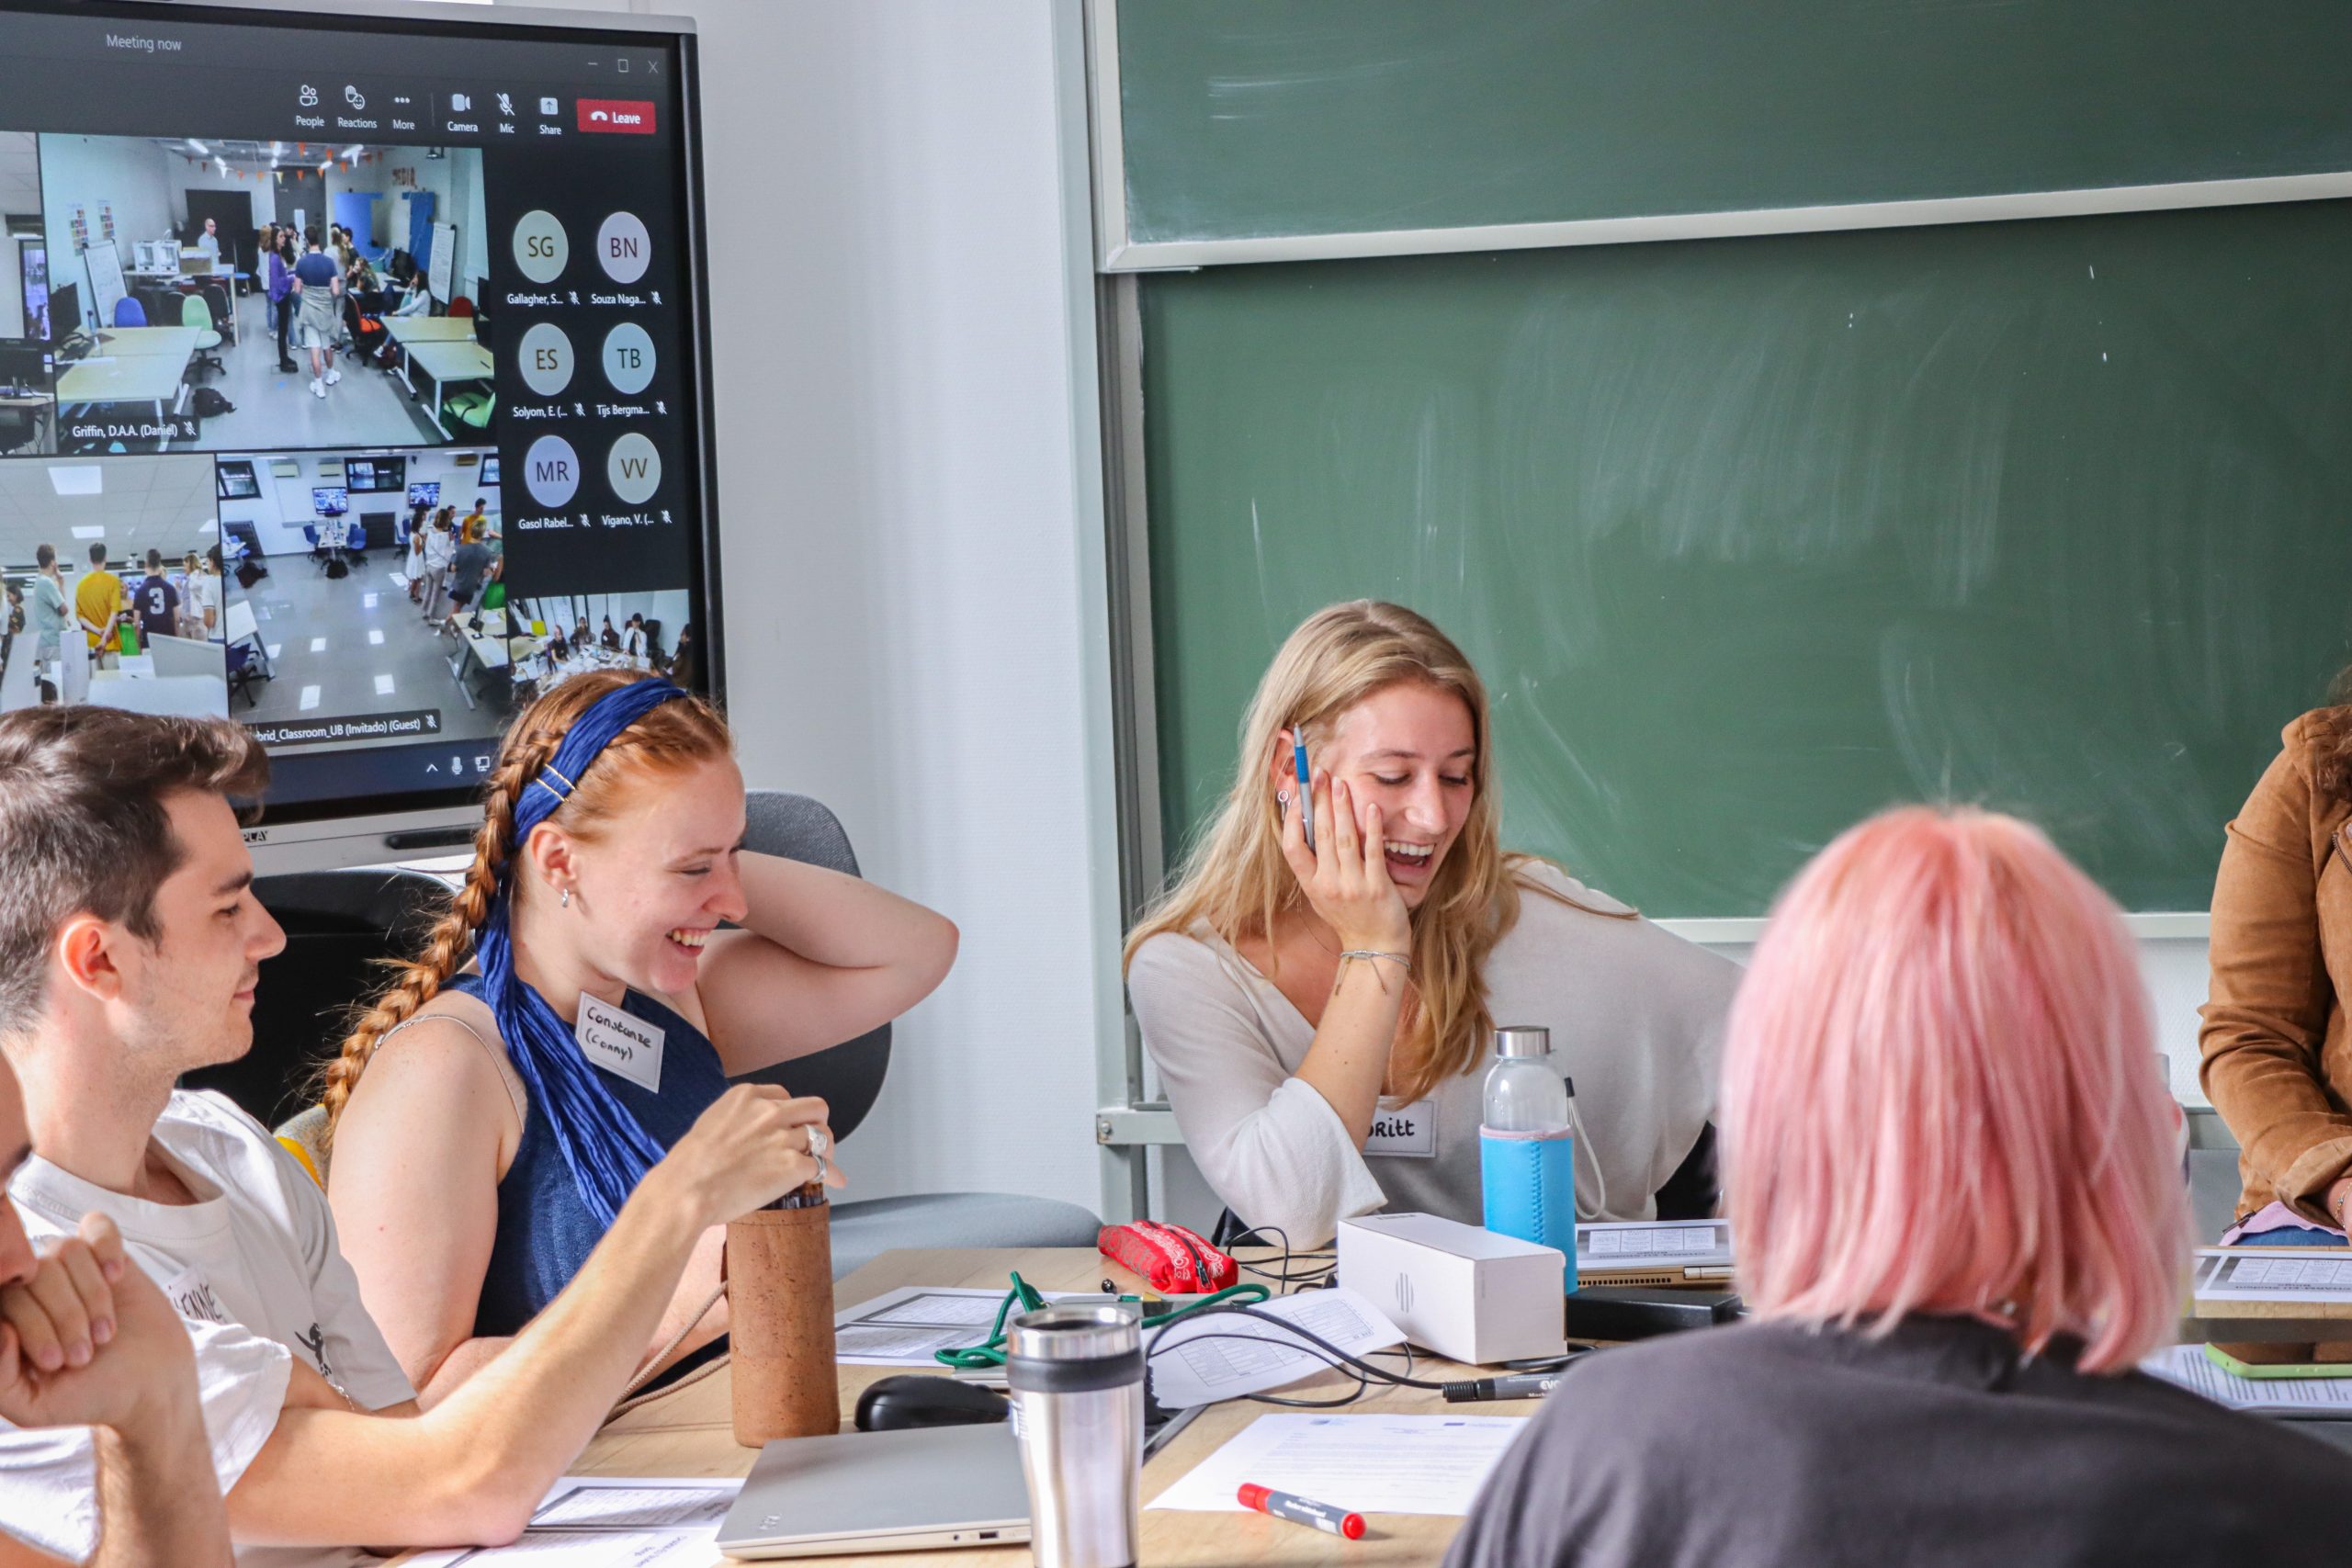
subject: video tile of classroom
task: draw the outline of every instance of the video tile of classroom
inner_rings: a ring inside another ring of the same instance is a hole
[[[42,135],[36,140],[44,295],[36,307],[26,289],[27,328],[45,327],[52,357],[52,448],[63,453],[442,446],[491,441],[492,362],[475,308],[487,270],[481,153],[477,150],[211,139]],[[272,307],[259,231],[271,223],[327,238],[334,223],[352,231],[354,265],[337,268],[345,291],[311,288]]]
[[[480,602],[452,623],[447,586],[429,604],[430,582],[410,582],[408,540],[413,522],[449,508],[454,527],[481,507],[486,545],[500,555],[501,491],[487,450],[372,451],[225,454],[219,458],[220,526],[230,557],[229,615],[232,630],[252,656],[256,678],[240,683],[234,713],[275,752],[297,753],[412,743],[420,739],[491,740],[502,734],[512,708],[503,618],[492,611],[476,626]]]
[[[619,668],[665,675],[693,684],[693,629],[688,623],[689,594],[684,590],[645,592],[517,598],[508,602],[509,653],[516,704],[524,704],[575,675],[601,669]]]
[[[0,622],[0,712],[44,705],[86,703],[152,714],[220,717],[228,712],[227,660],[219,610],[209,629],[199,615],[203,603],[220,604],[220,583],[202,561],[217,540],[211,460],[184,457],[0,461],[0,580],[5,581],[6,618]],[[41,545],[52,547],[69,623],[53,639],[42,635],[37,557]],[[103,647],[94,649],[77,617],[82,608],[99,603],[120,604]],[[191,588],[187,557],[193,553],[209,586]],[[152,580],[144,563],[153,549],[162,569]],[[131,644],[122,643],[123,617],[133,622]],[[104,567],[91,563],[93,547],[104,547]],[[102,570],[118,581],[110,589],[96,576]],[[93,581],[100,592],[85,600],[84,585]]]

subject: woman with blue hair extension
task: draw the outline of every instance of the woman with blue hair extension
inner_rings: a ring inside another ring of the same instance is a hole
[[[729,1089],[729,1080],[854,1038],[906,1010],[938,985],[954,959],[957,932],[946,919],[859,878],[742,850],[746,799],[725,723],[711,706],[665,681],[608,671],[569,680],[528,706],[512,727],[492,774],[471,871],[424,946],[360,1021],[324,1075],[332,1153],[325,1175],[341,1239],[370,1312],[428,1406],[490,1359],[571,1280],[643,1177]],[[640,1379],[674,1377],[722,1348],[728,1319],[718,1279],[723,1226],[706,1234],[644,1358]],[[821,1100],[786,1101],[828,1184],[842,1185]]]

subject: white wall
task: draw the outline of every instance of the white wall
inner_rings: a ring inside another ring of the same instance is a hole
[[[841,814],[869,876],[945,911],[963,930],[961,957],[941,991],[903,1021],[881,1105],[844,1154],[859,1196],[944,1190],[1022,1190],[1099,1205],[1094,1042],[1118,1024],[1099,513],[1088,240],[1067,204],[1084,175],[1062,161],[1078,14],[1058,0],[662,0],[700,23],[729,694],[750,781],[818,795]]]
[[[153,142],[141,140],[43,134],[40,141],[43,211],[51,290],[69,283],[76,287],[85,317],[96,310],[85,260],[74,245],[70,221],[72,206],[78,201],[85,207],[91,243],[103,243],[99,215],[101,204],[110,205],[115,221],[115,238],[124,266],[131,265],[134,244],[177,232],[163,151]]]
[[[321,477],[322,463],[341,467],[342,452],[285,455],[222,454],[227,460],[252,460],[262,494],[254,498],[221,501],[219,513],[222,523],[252,524],[263,556],[308,553],[311,547],[301,528],[317,521],[311,491],[319,484],[342,484],[341,477]],[[477,466],[457,464],[457,448],[427,448],[384,454],[405,457],[410,483],[438,480],[442,483],[441,505],[456,505],[463,517],[476,494],[488,497],[487,513],[494,518],[500,512],[500,487],[479,484]],[[353,495],[350,516],[386,511],[405,514],[408,509],[404,491]],[[295,478],[280,478],[271,472],[274,463],[290,462],[298,468]],[[368,448],[360,455],[376,455]]]

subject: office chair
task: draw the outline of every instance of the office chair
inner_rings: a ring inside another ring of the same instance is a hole
[[[221,346],[222,335],[213,328],[213,313],[202,294],[190,294],[182,299],[182,325],[198,330],[198,351],[190,360],[190,374],[198,374],[208,366],[216,372],[225,372],[224,363],[217,354],[209,352]]]
[[[112,325],[119,328],[143,328],[149,324],[143,305],[136,299],[126,296],[117,301],[112,313]]]
[[[30,407],[0,407],[0,453],[13,454],[20,450],[39,451],[42,445],[40,438],[42,428],[40,410]]]
[[[248,643],[242,641],[225,647],[228,685],[232,699],[242,693],[250,706],[254,702],[251,685],[256,678],[266,678],[254,649]]]
[[[472,430],[486,431],[494,412],[494,392],[485,389],[465,389],[453,393],[444,401],[443,410],[446,416]]]
[[[835,1202],[831,1216],[832,1266],[837,1279],[886,1250],[903,1247],[1094,1247],[1101,1223],[1090,1210],[1057,1200],[1001,1193],[961,1192],[917,1195]],[[878,1097],[889,1060],[891,1026],[887,1023],[858,1039],[739,1079],[786,1085],[797,1095],[818,1095],[826,1100],[835,1138],[844,1140],[864,1121]],[[745,848],[856,875],[859,868],[847,835],[831,809],[809,797],[776,791],[748,791]]]
[[[285,951],[262,964],[253,1012],[254,1047],[238,1061],[185,1074],[180,1087],[219,1090],[268,1127],[315,1103],[315,1077],[331,1051],[340,1043],[355,1007],[382,987],[387,977],[379,960],[415,953],[450,897],[448,886],[436,878],[407,871],[380,868],[284,874],[259,878],[253,886],[256,897],[288,933]]]
[[[448,317],[468,318],[474,316],[476,312],[475,305],[468,296],[458,295],[449,300],[446,312]]]
[[[310,558],[317,569],[323,573],[334,559],[334,552],[322,542],[317,525],[311,524],[303,524],[300,528],[311,547]]]
[[[230,287],[225,280],[215,279],[200,284],[198,293],[205,300],[215,328],[222,332],[227,341],[233,345],[239,341],[238,321]]]

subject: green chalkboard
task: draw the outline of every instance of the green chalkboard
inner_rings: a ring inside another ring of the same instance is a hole
[[[1359,594],[1398,599],[1432,615],[1467,648],[1493,692],[1508,835],[1660,916],[1754,916],[1812,850],[1874,807],[1925,796],[1984,800],[2034,816],[2131,909],[2204,909],[2226,821],[2274,750],[2281,725],[2318,700],[2352,639],[2352,204],[2330,202],[1919,229],[1216,269],[1141,278],[1153,634],[1166,830],[1180,846],[1231,778],[1238,718],[1274,646],[1311,609]]]
[[[1117,51],[1128,239],[1147,243],[1390,231],[1955,197],[2327,172],[2352,168],[2352,20],[2338,0],[1125,0],[1117,5]]]

